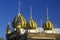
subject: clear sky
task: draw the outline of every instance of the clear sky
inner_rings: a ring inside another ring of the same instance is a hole
[[[29,21],[30,13],[30,6],[32,6],[32,14],[33,18],[37,23],[39,28],[41,25],[40,26],[41,22],[40,20],[42,19],[42,23],[45,23],[46,19],[46,8],[48,5],[48,12],[49,18],[54,25],[56,25],[55,28],[60,28],[60,0],[20,0],[21,4],[20,6],[21,10],[20,8],[21,13],[27,21],[28,22]],[[11,26],[11,30],[12,28],[12,22],[14,18],[18,13],[18,4],[19,0],[0,0],[0,37],[4,37],[5,39],[6,33],[7,23],[10,22]]]

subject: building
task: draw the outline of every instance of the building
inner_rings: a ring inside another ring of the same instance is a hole
[[[38,28],[37,24],[33,19],[31,15],[30,18],[30,19],[28,23],[26,21],[24,17],[22,16],[20,11],[19,11],[17,17],[16,15],[12,23],[13,31],[10,30],[10,23],[8,23],[7,28],[6,35],[6,39],[9,40],[60,40],[60,34],[56,34],[56,33],[53,23],[49,20],[48,15],[48,11],[47,13],[46,21],[42,26],[42,28]],[[20,6],[19,9],[20,10]],[[48,8],[46,9],[48,10]],[[32,7],[31,8],[32,10]],[[32,12],[31,13],[32,15]]]

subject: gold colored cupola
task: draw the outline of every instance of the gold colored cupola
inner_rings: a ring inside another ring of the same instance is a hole
[[[6,33],[9,34],[11,33],[10,27],[10,23],[8,23],[7,28],[7,29]]]
[[[26,28],[26,21],[24,17],[19,13],[18,14],[14,20],[14,22],[13,22],[15,26],[15,28],[19,28],[18,29],[22,28]]]
[[[45,24],[43,24],[44,31],[45,30],[52,30],[54,27],[53,23],[49,22],[51,21],[47,19]]]
[[[36,29],[37,28],[37,24],[36,23],[32,18],[31,16],[30,18],[30,22],[29,22],[31,30],[32,29]]]

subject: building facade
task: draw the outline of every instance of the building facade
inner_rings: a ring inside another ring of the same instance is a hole
[[[13,19],[13,22],[12,22],[12,28],[14,29],[11,31],[11,29],[10,29],[10,23],[8,23],[8,25],[7,25],[7,30],[6,30],[6,38],[7,40],[60,40],[60,34],[56,34],[56,31],[54,30],[54,26],[53,23],[49,20],[48,15],[47,15],[47,17],[46,17],[46,22],[45,23],[43,23],[42,28],[38,28],[37,23],[33,20],[32,16],[30,16],[30,19],[29,22],[27,23],[26,19],[22,16],[20,11],[19,11],[17,16],[15,16],[15,18]],[[20,9],[19,9],[20,10]],[[48,14],[48,13],[47,14]]]

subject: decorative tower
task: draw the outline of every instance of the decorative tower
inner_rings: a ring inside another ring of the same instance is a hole
[[[32,18],[32,5],[30,8],[30,19],[29,23],[30,27],[29,25],[30,29],[36,29],[37,28],[37,24],[36,23]]]
[[[20,1],[19,3],[19,7],[18,14],[14,19],[12,24],[15,29],[26,28],[26,22],[25,18],[21,15],[20,10]]]
[[[52,30],[54,27],[53,23],[49,20],[48,13],[48,6],[47,8],[47,16],[45,24],[44,23],[42,27],[45,29],[43,30]]]
[[[11,34],[10,25],[10,23],[8,23],[7,28],[6,34]]]

